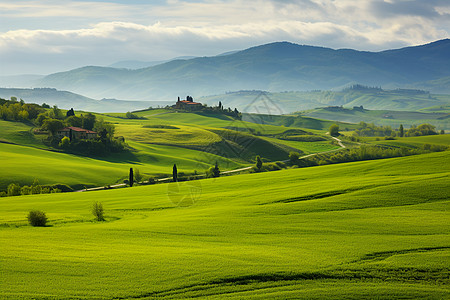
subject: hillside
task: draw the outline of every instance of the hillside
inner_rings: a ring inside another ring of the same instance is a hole
[[[426,123],[436,126],[438,130],[445,129],[450,129],[450,113],[433,113],[415,112],[401,111],[379,110],[371,110],[356,108],[351,109],[331,107],[325,107],[312,110],[301,113],[301,115],[316,118],[343,122],[358,123],[362,121],[379,125],[388,125],[397,128],[402,124],[408,128],[414,125]]]
[[[38,88],[30,89],[8,88],[0,88],[0,98],[10,99],[12,96],[30,103],[35,103],[40,104],[45,103],[51,105],[51,106],[56,105],[61,108],[68,109],[72,108],[79,110],[98,112],[116,112],[131,111],[141,109],[146,109],[150,107],[165,106],[173,103],[166,101],[126,101],[114,99],[109,99],[95,100],[81,95],[66,91],[62,91],[51,88]]]
[[[219,95],[200,97],[198,101],[212,105],[216,105],[220,100],[225,107],[237,107],[242,111],[248,113],[281,114],[285,114],[300,111],[304,111],[326,106],[343,106],[349,108],[362,105],[365,109],[376,110],[412,111],[423,110],[432,107],[438,112],[441,106],[445,107],[450,105],[450,95],[433,94],[420,90],[410,90],[406,89],[398,90],[386,90],[378,88],[370,88],[359,86],[355,88],[348,88],[341,91],[330,91],[286,92],[276,93],[260,91],[245,91],[231,92]]]
[[[171,61],[163,64],[136,70],[110,68],[89,66],[65,72],[52,74],[37,81],[36,86],[68,90],[95,98],[115,98],[139,100],[159,100],[172,98],[177,95],[193,95],[197,97],[240,90],[292,91],[305,90],[324,90],[340,88],[356,83],[373,86],[384,86],[391,87],[414,86],[423,82],[433,82],[432,91],[450,92],[443,78],[450,76],[450,40],[446,39],[425,45],[378,52],[365,52],[347,49],[334,50],[327,48],[300,45],[284,42],[262,45],[227,55]],[[445,84],[440,87],[439,82]]]
[[[449,265],[448,181],[450,174],[450,156],[445,152],[425,155],[228,177],[197,181],[195,185],[181,184],[164,184],[98,192],[39,195],[0,198],[0,240],[2,244],[0,271],[0,299],[31,298],[123,299],[192,298],[260,299],[269,297],[279,299],[396,299],[445,299],[449,297]],[[27,226],[26,215],[32,208],[47,212],[50,226],[42,228]],[[95,222],[90,211],[94,201],[101,201],[105,209],[106,222]]]
[[[320,130],[314,130],[307,135],[316,135],[321,141],[309,142],[286,141],[277,137],[281,135],[298,135],[298,132],[286,133],[287,128],[277,126],[256,124],[239,120],[220,114],[204,115],[200,113],[190,113],[159,109],[136,112],[139,119],[127,119],[124,113],[95,114],[97,118],[115,124],[115,136],[122,136],[129,147],[129,151],[101,156],[81,156],[65,153],[60,149],[51,148],[43,141],[48,135],[37,135],[33,133],[34,125],[29,122],[25,123],[0,120],[0,163],[3,167],[0,171],[0,191],[5,189],[10,183],[15,182],[21,185],[30,185],[35,177],[43,184],[67,184],[75,188],[99,186],[123,182],[130,167],[139,169],[146,179],[150,177],[171,177],[171,168],[175,162],[180,172],[190,176],[195,173],[204,174],[206,170],[217,162],[222,171],[253,165],[256,156],[260,155],[265,162],[287,160],[289,152],[293,151],[306,154],[339,148]]]

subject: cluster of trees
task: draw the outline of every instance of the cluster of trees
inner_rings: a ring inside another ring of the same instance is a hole
[[[41,125],[41,130],[47,130],[50,134],[49,141],[52,146],[60,148],[68,152],[78,153],[88,155],[102,155],[114,152],[120,152],[126,149],[125,141],[123,137],[114,137],[115,129],[113,124],[106,122],[102,119],[97,119],[94,114],[88,113],[76,116],[72,108],[65,115],[56,105],[53,108],[46,112],[39,115],[36,121],[37,125]],[[97,138],[93,139],[71,139],[68,137],[59,138],[55,136],[58,130],[66,127],[77,127],[97,132]]]
[[[349,149],[347,148],[339,151],[320,154],[306,158],[300,160],[298,153],[292,152],[290,155],[290,161],[292,165],[296,165],[300,167],[304,167],[338,163],[368,160],[406,156],[431,152],[436,152],[448,150],[448,146],[424,144],[422,148],[393,147],[379,146],[375,145],[371,146],[362,145],[361,147]]]
[[[11,100],[0,99],[0,119],[11,121],[32,121],[37,118],[39,114],[44,112],[45,108],[36,104],[25,103],[21,98],[19,102],[16,97],[11,97]]]
[[[27,185],[21,187],[18,183],[13,183],[9,184],[6,191],[0,191],[0,197],[25,195],[40,194],[59,193],[62,191],[60,188],[49,186],[41,186],[38,181],[39,180],[35,179],[32,184],[31,186],[25,186]]]
[[[406,136],[410,136],[410,137],[414,136],[418,136],[435,135],[437,134],[435,126],[434,126],[430,124],[422,124],[418,126],[417,127],[413,125],[406,133]],[[442,134],[445,132],[441,131],[441,135]]]
[[[408,136],[406,137],[417,136],[434,135],[438,134],[434,125],[428,124],[422,124],[418,126],[412,126],[409,130],[405,130],[402,124],[397,130],[393,129],[389,126],[377,126],[373,123],[367,123],[360,121],[358,129],[356,129],[354,134],[357,136],[368,137],[397,137],[395,136],[401,137]],[[440,134],[444,134],[443,129]]]
[[[361,120],[358,127],[355,131],[355,135],[359,136],[368,137],[381,136],[379,137],[390,136],[396,136],[396,134],[394,130],[389,126],[377,126],[373,123],[366,123],[362,121]]]

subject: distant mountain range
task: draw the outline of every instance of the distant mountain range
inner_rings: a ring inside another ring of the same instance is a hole
[[[52,74],[36,80],[34,86],[39,87],[50,87],[75,92],[94,98],[114,98],[140,100],[171,100],[178,96],[192,95],[196,97],[240,90],[293,91],[341,89],[349,85],[357,83],[372,86],[380,86],[388,88],[407,87],[411,88],[424,87],[433,92],[450,93],[450,40],[446,39],[424,45],[377,52],[367,52],[348,49],[335,50],[327,48],[301,45],[285,42],[272,43],[218,56],[174,60],[161,64],[136,70],[89,66],[65,72]]]
[[[142,109],[146,109],[151,106],[155,108],[159,106],[163,107],[174,103],[174,101],[169,102],[161,101],[128,101],[113,99],[109,99],[95,100],[81,95],[66,91],[61,91],[51,88],[36,88],[32,89],[6,88],[0,88],[0,98],[9,99],[12,97],[16,97],[23,100],[28,103],[35,103],[40,104],[45,103],[51,105],[51,106],[56,105],[61,108],[66,109],[74,108],[76,110],[92,111],[101,113],[108,112],[124,112]]]

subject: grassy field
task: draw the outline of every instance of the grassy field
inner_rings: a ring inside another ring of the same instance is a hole
[[[345,122],[358,123],[361,121],[368,123],[373,123],[377,125],[390,126],[397,129],[401,123],[404,127],[408,128],[413,125],[417,125],[427,123],[434,125],[438,130],[443,129],[450,129],[450,121],[449,114],[444,112],[440,113],[431,113],[402,111],[376,110],[342,109],[336,110],[332,110],[328,108],[320,108],[312,110],[303,113],[303,115],[315,118]]]
[[[51,151],[43,142],[47,135],[33,135],[33,125],[19,122],[0,121],[0,161],[2,165],[0,172],[0,190],[5,190],[9,184],[14,182],[23,185],[30,185],[36,177],[43,184],[56,184],[61,183],[76,187],[89,186],[101,186],[121,182],[126,178],[129,167],[138,168],[144,176],[167,176],[171,173],[173,164],[177,164],[178,170],[184,173],[203,173],[217,161],[222,171],[234,169],[254,164],[255,157],[259,155],[266,161],[286,160],[290,151],[309,153],[332,149],[336,147],[327,142],[312,143],[290,142],[266,136],[280,134],[289,129],[283,126],[265,125],[239,121],[220,114],[206,115],[177,112],[161,109],[136,112],[141,119],[126,119],[124,114],[96,114],[97,118],[101,118],[116,125],[115,135],[124,137],[130,148],[130,152],[109,155],[104,157],[84,157]],[[316,134],[323,135],[324,131],[312,130]],[[258,132],[258,136],[249,134]]]
[[[417,156],[243,175],[174,184],[163,184],[97,192],[42,195],[0,198],[0,299],[30,298],[37,299],[149,299],[158,297],[177,298],[196,297],[250,299],[266,298],[349,299],[369,298],[374,299],[442,299],[450,297],[449,280],[450,243],[449,200],[450,156],[445,152]],[[46,211],[50,221],[50,227],[34,228],[27,225],[26,215],[32,208]],[[107,222],[94,222],[90,211],[93,201],[101,201],[105,208]]]
[[[376,138],[363,138],[371,143],[380,145],[384,145],[400,147],[417,148],[422,148],[426,144],[435,145],[450,146],[450,134],[443,135],[420,136],[416,137],[407,137],[397,138],[394,140],[386,140],[382,139],[376,142]]]

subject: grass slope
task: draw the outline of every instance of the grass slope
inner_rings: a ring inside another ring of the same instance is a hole
[[[413,125],[417,125],[427,123],[437,126],[437,130],[444,129],[450,129],[450,114],[444,112],[440,113],[408,112],[408,111],[370,110],[348,109],[338,109],[340,110],[325,108],[320,108],[302,113],[303,115],[315,118],[345,122],[358,123],[361,121],[368,123],[374,123],[378,125],[388,125],[397,128],[402,124],[408,128]]]
[[[178,186],[158,185],[97,192],[26,196],[0,199],[0,261],[0,297],[4,299],[33,298],[122,299],[180,298],[196,297],[249,299],[268,298],[306,298],[310,299],[363,298],[389,299],[396,298],[428,298],[441,299],[449,297],[449,245],[448,185],[450,173],[450,156],[445,152],[410,157],[352,163],[228,177],[185,183]],[[47,212],[51,227],[35,228],[27,226],[25,216],[30,209],[39,209]],[[93,201],[100,201],[105,205],[107,222],[94,222],[90,210]],[[195,203],[190,202],[192,193],[196,194]]]

